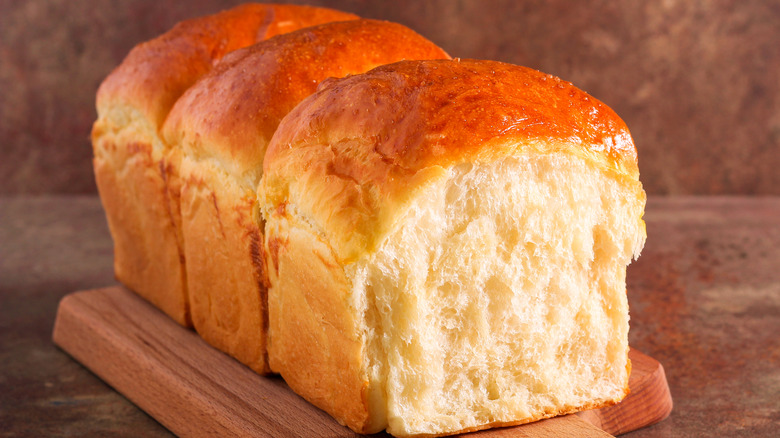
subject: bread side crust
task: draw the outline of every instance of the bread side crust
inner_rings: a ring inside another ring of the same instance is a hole
[[[116,278],[183,326],[191,326],[186,294],[186,281],[184,268],[183,251],[175,226],[175,213],[169,209],[166,179],[172,171],[159,158],[155,158],[154,148],[148,134],[142,129],[117,129],[100,120],[95,126],[93,167],[98,188],[114,244],[114,266]]]
[[[254,193],[234,184],[225,184],[230,181],[221,169],[208,163],[194,163],[186,157],[181,168],[184,182],[181,193],[182,200],[183,232],[186,238],[185,255],[187,259],[188,294],[194,326],[203,339],[261,374],[269,373],[266,355],[267,311],[267,296],[262,231],[257,224],[258,212]]]
[[[340,423],[359,433],[375,433],[385,428],[385,424],[373,424],[368,405],[368,378],[362,358],[362,341],[359,324],[350,301],[350,285],[345,274],[328,245],[304,222],[280,206],[266,224],[266,250],[268,254],[268,272],[271,286],[269,290],[269,331],[268,346],[270,368],[281,375],[292,389],[307,400],[330,414]]]

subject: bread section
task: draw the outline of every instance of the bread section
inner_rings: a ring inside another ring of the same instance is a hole
[[[266,147],[282,118],[302,100],[314,92],[323,79],[361,73],[381,65],[407,59],[427,59],[446,58],[447,54],[431,42],[402,25],[377,20],[353,20],[320,25],[277,36],[261,43],[230,53],[210,72],[184,93],[174,106],[163,127],[164,139],[169,148],[182,156],[181,173],[181,212],[188,291],[194,327],[205,340],[261,373],[268,372],[265,350],[267,304],[263,234],[264,224],[256,203],[256,189],[261,177]]]
[[[186,268],[179,202],[180,185],[179,168],[181,157],[170,150],[160,136],[160,129],[170,110],[181,95],[228,53],[280,34],[327,22],[356,19],[356,15],[323,8],[257,4],[246,4],[213,15],[185,21],[159,37],[136,46],[100,86],[97,96],[98,119],[93,126],[92,135],[95,177],[114,243],[114,266],[117,279],[152,303],[182,325],[192,326],[187,297]]]
[[[638,179],[635,149],[625,124],[605,105],[560,79],[526,68],[488,61],[447,60],[396,63],[328,84],[297,107],[282,122],[268,149],[260,191],[266,225],[269,280],[269,353],[271,369],[280,373],[294,390],[358,432],[369,433],[385,429],[395,436],[441,435],[521,423],[618,402],[628,391],[628,310],[625,286],[625,266],[640,252],[646,235],[642,216],[646,196]]]

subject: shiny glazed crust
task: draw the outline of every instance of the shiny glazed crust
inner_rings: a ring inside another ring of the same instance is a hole
[[[205,77],[182,96],[170,113],[163,128],[166,141],[170,146],[183,148],[186,154],[200,160],[215,160],[228,172],[238,178],[246,177],[255,190],[261,172],[266,148],[280,121],[301,101],[316,91],[320,82],[328,78],[337,78],[364,72],[378,66],[404,60],[437,59],[450,58],[443,50],[405,26],[390,22],[364,19],[318,25],[283,35],[229,54]]]
[[[354,263],[370,260],[422,190],[454,166],[464,163],[491,163],[513,156],[560,153],[576,156],[629,189],[638,204],[644,205],[644,193],[639,185],[636,150],[625,123],[606,106],[569,83],[531,69],[490,61],[456,60],[406,61],[380,67],[362,75],[325,81],[319,91],[297,106],[281,123],[268,148],[264,163],[264,173],[258,192],[266,225],[266,248],[269,284],[269,357],[271,369],[280,373],[294,390],[357,432],[374,433],[386,427],[385,415],[372,407],[372,388],[365,358],[365,329],[356,313]],[[578,406],[562,406],[531,418],[488,423],[457,431],[424,435],[435,436],[524,423],[577,410],[613,404],[615,399]]]
[[[226,54],[279,34],[326,22],[356,19],[354,15],[322,8],[252,4],[247,4],[210,16],[184,21],[162,36],[136,46],[100,86],[97,97],[98,118],[92,132],[95,176],[115,246],[115,274],[117,279],[157,306],[182,325],[191,325],[186,293],[185,263],[179,203],[180,183],[178,176],[181,156],[166,150],[158,132],[169,111],[181,94]]]
[[[155,126],[161,126],[168,113],[179,97],[201,77],[212,69],[217,61],[229,53],[275,36],[311,26],[331,22],[358,19],[354,14],[323,8],[304,6],[247,3],[213,15],[201,17],[181,22],[165,34],[135,47],[124,60],[105,80],[100,86],[97,97],[97,105],[100,113],[108,113],[115,107],[131,106],[140,113]]]
[[[560,150],[585,157],[608,172],[636,181],[639,175],[635,147],[625,123],[607,106],[565,81],[532,69],[491,61],[457,60],[402,62],[377,68],[364,75],[325,82],[321,90],[295,109],[280,126],[266,154],[262,191],[268,209],[296,198],[300,214],[315,221],[332,240],[339,262],[350,262],[365,251],[374,249],[394,223],[401,206],[415,194],[415,189],[441,173],[443,168],[462,162],[485,162],[530,151],[547,152]],[[518,145],[516,149],[506,149],[509,140]]]
[[[405,59],[447,58],[446,53],[429,41],[402,25],[377,20],[353,20],[316,26],[277,36],[259,44],[231,53],[181,97],[171,111],[163,128],[166,144],[183,155],[181,201],[188,287],[193,322],[198,333],[212,345],[230,354],[260,373],[268,372],[265,350],[267,319],[261,227],[255,194],[267,145],[282,118],[302,100],[317,90],[317,85],[326,78],[362,73],[377,66]]]

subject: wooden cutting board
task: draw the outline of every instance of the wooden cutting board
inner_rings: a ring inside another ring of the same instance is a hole
[[[194,332],[180,326],[135,294],[120,286],[76,292],[64,297],[59,306],[53,334],[55,343],[178,436],[278,436],[337,437],[358,436],[292,392],[280,377],[261,377],[226,355],[209,346]],[[656,360],[631,349],[632,371],[630,382],[631,395],[617,405],[514,427],[495,429],[473,433],[468,437],[606,437],[631,431],[657,422],[667,417],[673,407],[663,368]]]

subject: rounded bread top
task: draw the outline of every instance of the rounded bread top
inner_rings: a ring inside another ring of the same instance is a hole
[[[229,54],[210,72],[189,89],[176,103],[163,127],[163,136],[169,145],[181,145],[185,152],[199,159],[216,159],[225,170],[237,177],[248,177],[254,186],[258,182],[267,145],[281,120],[301,101],[316,91],[319,83],[327,78],[362,73],[380,65],[407,59],[449,58],[445,51],[410,29],[397,23],[362,19],[323,24],[280,35],[260,43]]]
[[[365,74],[323,82],[319,91],[304,101],[283,120],[270,144],[265,159],[263,180],[258,190],[267,213],[290,204],[307,220],[317,225],[329,236],[339,257],[346,261],[374,248],[389,231],[417,189],[431,180],[445,175],[449,167],[465,162],[491,162],[516,154],[562,151],[584,157],[596,166],[622,180],[638,180],[636,149],[625,123],[607,106],[568,82],[532,69],[494,61],[466,60],[403,61],[377,68]]]
[[[102,116],[112,108],[129,106],[135,108],[156,127],[160,127],[173,104],[195,81],[209,71],[222,57],[231,52],[267,39],[276,35],[323,23],[357,19],[356,15],[330,9],[305,6],[254,4],[249,3],[211,15],[188,20],[179,23],[165,34],[134,47],[123,61],[104,81],[98,90],[97,101],[98,114]]]

